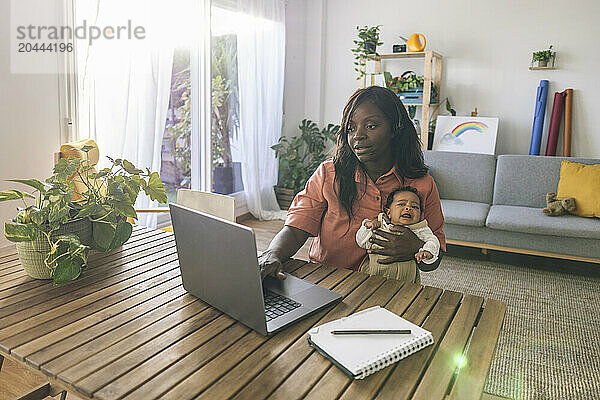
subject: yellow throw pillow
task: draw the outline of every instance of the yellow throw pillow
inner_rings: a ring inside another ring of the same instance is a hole
[[[564,199],[570,197],[574,197],[576,202],[576,209],[573,214],[584,217],[600,217],[600,164],[590,165],[576,163],[565,160],[561,163],[560,178],[558,185],[557,194],[557,199]]]

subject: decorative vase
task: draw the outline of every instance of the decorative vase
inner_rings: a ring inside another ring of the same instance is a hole
[[[279,205],[282,210],[288,210],[294,198],[297,193],[294,189],[283,188],[276,186],[274,186],[276,197]]]
[[[44,261],[50,249],[48,241],[45,235],[41,233],[35,241],[27,242],[20,242],[16,243],[16,247],[22,267],[29,276],[35,279],[52,279],[52,271],[45,265]],[[90,246],[92,235],[92,223],[88,218],[84,218],[68,222],[51,234],[52,239],[64,234],[74,234],[79,237],[81,244]]]

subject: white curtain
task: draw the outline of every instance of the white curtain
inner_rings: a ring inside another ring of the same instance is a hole
[[[127,159],[139,168],[159,172],[161,165],[161,149],[170,94],[173,54],[173,47],[164,41],[160,42],[155,41],[159,31],[157,17],[164,16],[158,2],[133,0],[125,2],[113,0],[83,1],[77,4],[77,20],[80,25],[85,18],[88,25],[106,26],[125,25],[129,19],[136,26],[143,26],[147,36],[141,40],[99,40],[91,44],[83,39],[77,42],[78,78],[78,110],[79,136],[93,138],[97,142],[101,156],[99,167],[105,167],[109,162],[106,156]],[[139,213],[138,224],[155,227],[157,218],[155,213]],[[137,209],[157,206],[142,192],[135,205]]]
[[[240,112],[240,135],[242,160],[242,177],[249,210],[257,219],[285,219],[285,212],[279,209],[274,192],[273,187],[277,182],[277,170],[278,164],[271,146],[276,143],[281,135],[283,98],[285,50],[285,7],[284,0],[239,0],[240,11],[244,14],[244,23],[240,24],[237,36],[238,42],[237,46]]]

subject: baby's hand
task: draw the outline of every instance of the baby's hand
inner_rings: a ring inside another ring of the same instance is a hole
[[[371,229],[377,229],[381,227],[381,222],[377,220],[366,220],[364,224],[365,227]]]
[[[421,262],[424,259],[429,259],[433,257],[432,253],[428,252],[430,251],[423,250],[416,253],[415,256],[417,262]]]

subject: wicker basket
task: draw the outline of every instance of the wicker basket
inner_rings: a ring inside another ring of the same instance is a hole
[[[23,242],[15,243],[22,267],[29,276],[36,279],[52,279],[52,271],[45,265],[44,260],[50,250],[48,242],[45,235],[41,234],[36,240],[31,242]],[[52,238],[65,234],[74,234],[79,237],[81,244],[90,245],[92,234],[92,224],[89,219],[85,218],[72,221],[63,225],[56,231],[52,233]]]

